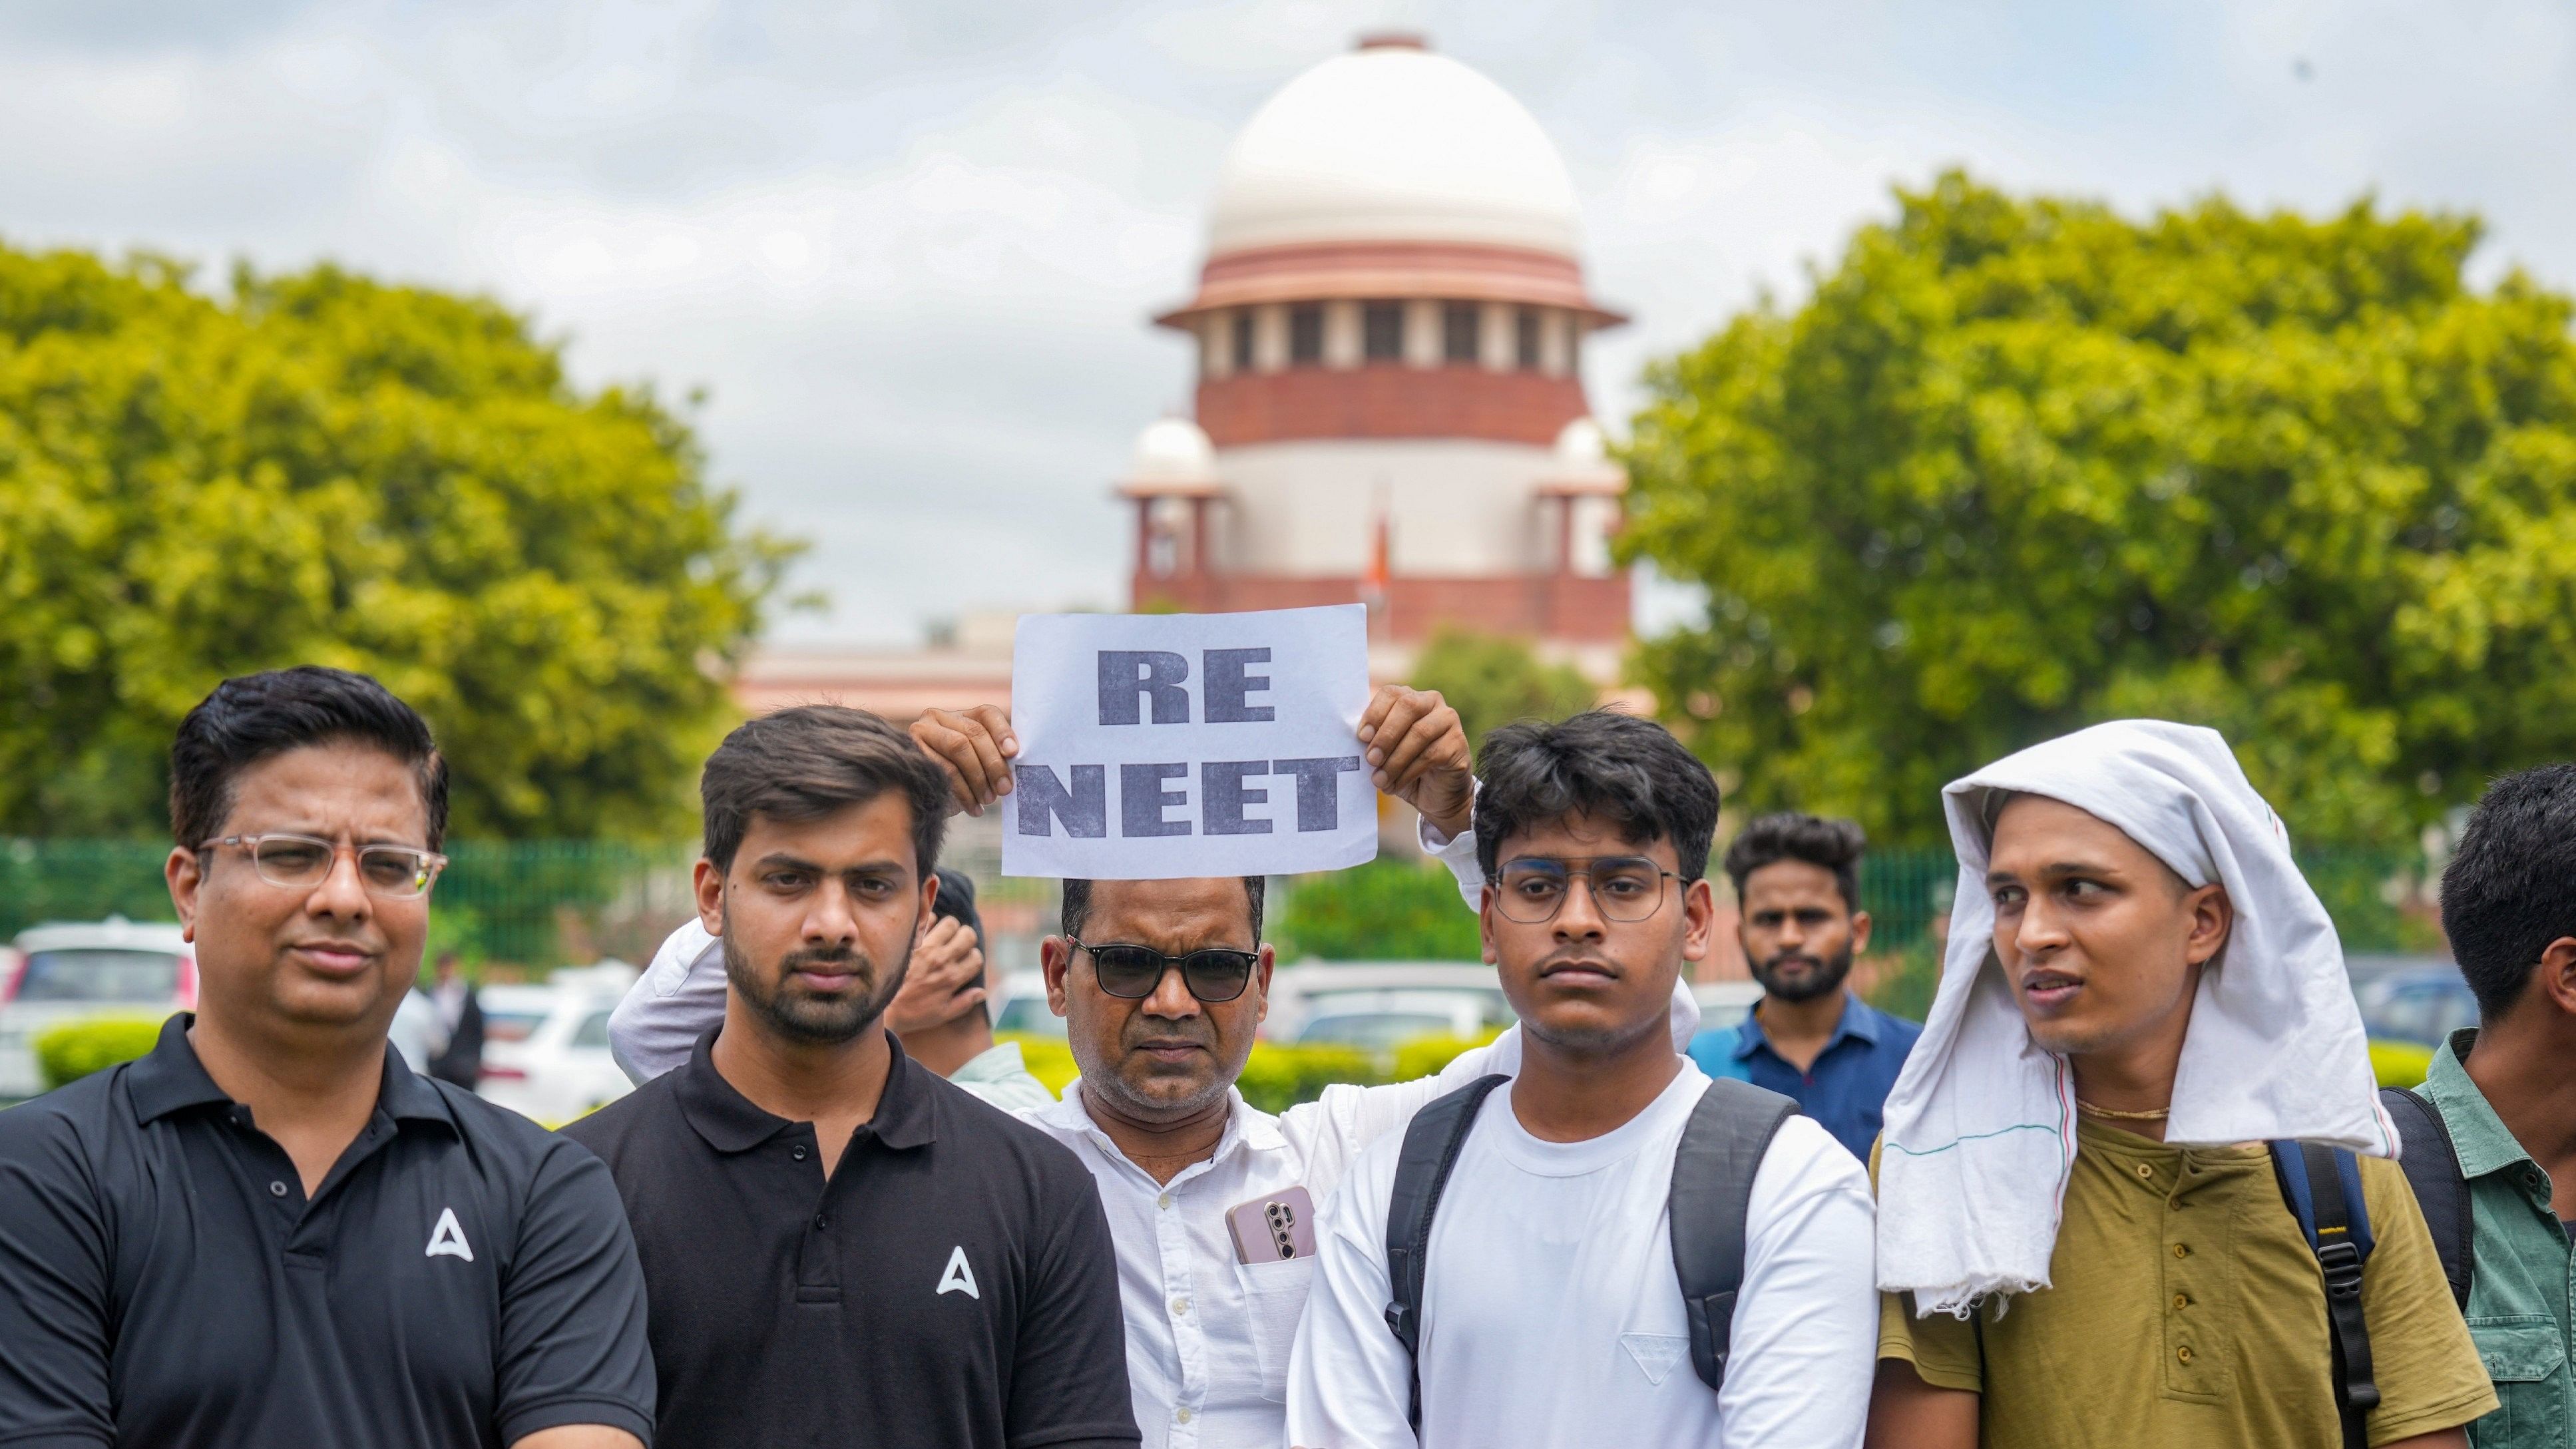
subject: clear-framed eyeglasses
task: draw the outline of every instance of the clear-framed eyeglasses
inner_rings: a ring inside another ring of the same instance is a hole
[[[1542,924],[1553,920],[1562,909],[1576,879],[1584,880],[1599,915],[1612,922],[1633,923],[1649,919],[1661,908],[1666,877],[1678,881],[1679,875],[1642,856],[1619,856],[1587,859],[1517,858],[1502,865],[1497,890],[1498,908],[1507,919],[1524,924]]]
[[[260,880],[287,889],[311,889],[328,878],[343,847],[331,841],[290,832],[220,837],[201,844],[200,851],[232,846],[246,851]],[[384,899],[407,900],[425,896],[449,858],[424,849],[388,844],[369,844],[353,848],[359,877],[367,892]]]

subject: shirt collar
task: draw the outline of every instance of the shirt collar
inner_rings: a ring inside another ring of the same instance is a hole
[[[695,1130],[720,1153],[733,1154],[750,1150],[795,1124],[752,1103],[714,1067],[710,1054],[722,1023],[701,1035],[687,1063],[681,1068],[674,1089],[681,1112]],[[935,1141],[934,1104],[926,1070],[911,1061],[891,1032],[886,1033],[891,1055],[888,1076],[868,1128],[876,1140],[889,1148],[908,1149]]]
[[[2439,1111],[2450,1136],[2464,1177],[2474,1178],[2528,1162],[2530,1156],[2498,1118],[2489,1102],[2465,1069],[2464,1058],[2472,1048],[2477,1034],[2475,1027],[2457,1030],[2433,1055],[2423,1090]]]
[[[1885,1016],[1847,991],[1842,1012],[1819,1057],[1846,1038],[1855,1038],[1873,1046],[1878,1045]],[[1758,1020],[1758,1010],[1749,1010],[1739,1028],[1732,1054],[1738,1061],[1749,1059],[1755,1050],[1769,1046]]]
[[[126,1083],[138,1125],[146,1125],[181,1110],[215,1104],[231,1105],[233,1099],[209,1076],[187,1035],[197,1016],[183,1011],[168,1018],[152,1051],[128,1068]],[[395,1121],[413,1120],[435,1122],[456,1128],[455,1116],[435,1086],[410,1070],[398,1051],[387,1044],[376,1106]]]

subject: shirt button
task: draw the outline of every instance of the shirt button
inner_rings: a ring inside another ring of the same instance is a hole
[[[2173,1247],[2173,1254],[2178,1260],[2189,1256],[2188,1246],[2177,1242]]]
[[[269,1185],[269,1189],[273,1197],[282,1198],[287,1195],[287,1185],[281,1180],[273,1180]]]
[[[1188,1424],[1193,1419],[1192,1411],[1184,1406],[1176,1409],[1174,1417],[1176,1422],[1180,1424]]]
[[[814,1228],[819,1231],[828,1230],[829,1221],[826,1215],[818,1214],[813,1221]]]
[[[2172,1300],[2173,1308],[2178,1311],[2187,1308],[2189,1300],[2185,1294],[2176,1294]]]
[[[791,1148],[791,1155],[794,1160],[801,1161],[806,1159],[808,1155],[808,1149],[800,1144]]]
[[[2151,1180],[2153,1176],[2153,1169],[2151,1165],[2145,1163],[2141,1163],[2136,1166],[2137,1175],[2143,1180]]]
[[[2183,1345],[2177,1349],[2177,1358],[2180,1363],[2187,1365],[2193,1361],[2193,1350],[2187,1345]]]
[[[1189,1311],[1190,1301],[1185,1295],[1173,1299],[1171,1304],[1172,1310],[1175,1314],[1185,1314]]]
[[[1158,1199],[1158,1209],[1169,1210],[1172,1205],[1172,1196],[1168,1193],[1163,1193]]]

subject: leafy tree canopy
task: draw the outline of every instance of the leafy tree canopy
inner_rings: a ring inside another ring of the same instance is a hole
[[[1525,641],[1445,628],[1427,643],[1416,662],[1411,683],[1419,688],[1437,690],[1458,713],[1471,746],[1478,748],[1491,729],[1526,718],[1559,719],[1594,706],[1599,691],[1570,665],[1543,663]]]
[[[456,831],[471,835],[590,837],[684,827],[694,769],[729,713],[725,680],[755,634],[788,548],[732,526],[732,496],[709,485],[692,431],[645,390],[579,391],[565,379],[558,348],[494,302],[379,284],[330,267],[270,278],[239,268],[224,299],[190,289],[185,268],[148,257],[113,265],[81,253],[0,250],[0,768],[0,833],[128,833],[163,829],[167,747],[178,718],[224,676],[291,663],[326,663],[371,672],[426,714],[453,763]]]
[[[1766,303],[1649,373],[1650,402],[1636,419],[1628,551],[1708,589],[1707,621],[1642,649],[1644,680],[1751,809],[1797,807],[1858,816],[1882,844],[1941,841],[1938,787],[1982,762],[2057,732],[2108,718],[2153,715],[2217,726],[2297,833],[2323,840],[2398,840],[2505,769],[2576,754],[2576,366],[2568,301],[2516,272],[2480,291],[2462,273],[2481,231],[2475,217],[2382,211],[2368,199],[2331,218],[2249,214],[2218,198],[2135,222],[2088,201],[2012,198],[1955,173],[1899,200],[1897,220],[1864,229],[1793,314]]]

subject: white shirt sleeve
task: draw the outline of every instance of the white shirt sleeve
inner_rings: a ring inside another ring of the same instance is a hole
[[[1287,1441],[1300,1449],[1415,1449],[1419,1441],[1409,1425],[1412,1365],[1386,1323],[1385,1310],[1392,1296],[1382,1248],[1393,1157],[1391,1150],[1365,1161],[1326,1201],[1319,1226],[1317,1264],[1290,1361],[1287,1397]]]
[[[1482,907],[1482,889],[1485,883],[1477,851],[1477,838],[1472,826],[1472,805],[1471,801],[1470,828],[1453,838],[1443,834],[1432,826],[1427,818],[1417,816],[1417,839],[1425,853],[1437,858],[1450,870],[1469,909],[1479,911]]]
[[[652,962],[612,1012],[609,1028],[611,1054],[618,1067],[638,1085],[685,1064],[701,1035],[722,1021],[726,1000],[726,980],[721,943],[694,917],[668,936]]]
[[[1800,1115],[1784,1122],[1756,1173],[1748,1213],[1745,1273],[1733,1321],[1725,1384],[1720,1396],[1722,1449],[1856,1449],[1861,1444],[1875,1366],[1879,1302],[1875,1288],[1873,1208],[1867,1176],[1857,1161],[1815,1122]]]

